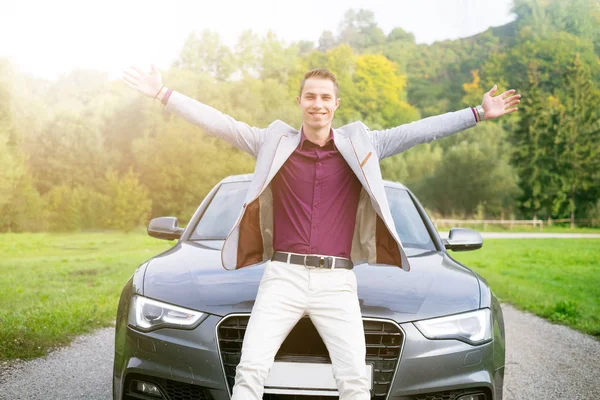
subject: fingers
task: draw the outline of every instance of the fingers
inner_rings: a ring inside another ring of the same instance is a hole
[[[139,80],[141,76],[140,75],[139,73],[138,73],[130,67],[131,68],[123,70],[123,73],[130,77],[130,78]]]
[[[124,79],[125,84],[130,87],[137,90],[137,86],[132,84],[125,80]]]
[[[513,113],[514,112],[518,110],[518,108],[511,108],[513,109],[505,110],[505,114]]]
[[[147,72],[140,68],[136,66],[132,66],[131,68],[132,68],[136,71],[141,75],[143,76],[148,74],[147,73]]]
[[[490,91],[488,92],[491,96],[492,95],[496,92],[497,88],[497,85],[494,85]]]
[[[139,79],[134,78],[128,75],[123,75],[122,78],[125,82],[131,84],[131,85],[135,85],[137,88],[138,82],[139,84]]]
[[[510,90],[509,90],[505,92],[500,95],[501,97],[501,98],[505,99],[510,95],[511,95],[517,91],[513,89],[512,89]]]
[[[505,107],[510,107],[520,103],[520,100],[513,100],[513,101],[507,104],[505,104]]]

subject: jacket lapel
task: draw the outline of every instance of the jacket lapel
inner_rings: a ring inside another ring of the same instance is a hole
[[[334,129],[334,135],[335,145],[342,156],[348,164],[363,186],[370,192],[369,185],[366,179],[366,177],[360,165],[359,157],[355,150],[350,138],[343,132],[339,130]]]
[[[298,146],[300,142],[300,134],[293,134],[291,135],[283,135],[280,140],[277,146],[273,155],[273,161],[268,173],[265,186],[270,183],[270,182],[282,166],[284,163]]]

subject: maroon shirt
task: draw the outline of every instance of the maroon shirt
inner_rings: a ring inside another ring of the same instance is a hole
[[[272,180],[273,199],[274,235],[273,247],[275,251],[284,251],[305,254],[316,254],[350,258],[351,249],[361,185],[357,178],[335,146],[332,130],[329,140],[322,148],[313,143],[301,132],[301,142]]]

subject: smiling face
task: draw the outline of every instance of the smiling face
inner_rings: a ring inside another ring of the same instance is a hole
[[[297,98],[297,102],[302,111],[303,117],[303,126],[308,129],[317,131],[330,127],[335,111],[339,106],[340,100],[336,95],[335,83],[330,79],[318,77],[311,77],[305,80],[302,90],[301,95]]]

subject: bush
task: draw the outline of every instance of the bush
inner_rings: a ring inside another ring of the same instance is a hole
[[[130,231],[141,224],[145,224],[151,211],[152,203],[148,196],[148,189],[140,183],[136,174],[130,169],[127,174],[120,176],[114,171],[107,172],[104,191],[107,207],[103,221],[104,228],[113,228],[125,231]]]

